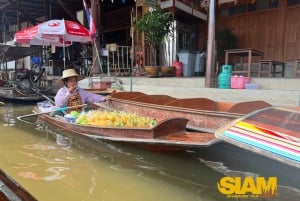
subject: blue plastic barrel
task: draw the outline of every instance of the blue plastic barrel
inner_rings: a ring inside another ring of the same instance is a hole
[[[41,63],[41,58],[39,57],[31,57],[31,62],[35,65],[40,65]]]

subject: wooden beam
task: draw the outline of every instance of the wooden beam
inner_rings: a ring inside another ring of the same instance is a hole
[[[16,20],[17,18],[16,22],[17,26],[17,30],[18,32],[21,28],[20,19],[19,19],[21,14],[20,12],[20,8],[19,4],[20,6],[20,1],[18,0],[16,2]]]
[[[44,4],[45,14],[45,20],[49,20],[50,18],[50,11],[51,5],[50,0],[44,0]]]
[[[4,40],[6,31],[5,30],[4,15],[4,13],[2,12],[0,12],[0,17],[2,26],[0,26],[0,33],[1,31],[0,38],[0,42],[2,43],[6,42]]]
[[[102,67],[101,66],[98,53],[99,53],[98,50],[100,50],[100,38],[98,37],[99,35],[99,28],[98,30],[100,19],[100,6],[101,4],[95,0],[91,0],[91,14],[95,24],[96,28],[96,34],[95,41],[93,44],[93,61],[95,61],[94,64],[94,74],[99,74],[104,72],[101,72]],[[108,71],[108,75],[110,75],[109,73]]]
[[[11,4],[12,3],[8,2],[6,3],[0,7],[0,10],[3,10]]]

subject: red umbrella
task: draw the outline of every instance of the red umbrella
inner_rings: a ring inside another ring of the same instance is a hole
[[[48,46],[52,45],[61,47],[66,46],[68,46],[72,44],[70,41],[63,41],[63,39],[58,37],[49,37],[51,36],[46,37],[46,35],[43,39],[39,39],[42,37],[39,35],[38,34],[38,29],[39,25],[35,25],[37,26],[25,28],[19,31],[15,34],[14,41],[18,43],[26,44],[31,45],[39,45]]]
[[[50,36],[50,38],[55,37],[61,38],[65,41],[78,42],[87,42],[91,41],[89,30],[80,24],[76,22],[65,20],[50,20],[40,24],[38,28],[38,33],[37,37],[41,39],[45,39],[47,40]]]
[[[46,45],[67,46],[71,44],[71,42],[87,42],[91,41],[89,30],[79,23],[67,20],[56,20],[52,20],[46,21],[35,26],[23,29],[16,33],[14,40],[19,43],[27,44],[32,45]],[[65,60],[65,52],[64,54],[64,62]]]
[[[32,27],[22,29],[15,34],[15,41],[19,43],[34,45],[49,45],[57,43],[58,46],[62,46],[63,43],[67,44],[71,42],[87,42],[91,41],[89,30],[82,25],[76,22],[65,20],[49,20]]]

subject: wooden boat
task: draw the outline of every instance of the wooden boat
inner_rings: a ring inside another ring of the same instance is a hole
[[[236,120],[229,124],[222,127],[216,131],[216,137],[222,140],[244,149],[252,151],[283,162],[293,166],[300,167],[300,110],[291,110],[286,108],[270,107],[272,108],[267,108],[256,111]]]
[[[34,70],[16,69],[15,67],[13,76],[10,79],[8,68],[7,70],[7,62],[16,60],[39,53],[43,51],[43,48],[39,47],[22,47],[6,45],[0,45],[0,64],[4,63],[3,66],[6,66],[3,70],[0,81],[0,100],[5,102],[27,104],[35,103],[47,99],[42,95],[36,92],[37,90],[45,94],[50,97],[54,97],[55,94],[52,93],[52,87],[48,87],[46,88],[38,82],[42,77],[42,76],[45,71],[45,67],[38,73]]]
[[[14,88],[1,88],[0,91],[0,100],[8,103],[12,103],[29,104],[36,103],[41,101],[46,100],[45,95],[50,98],[53,98],[55,95],[56,94],[51,91],[47,91],[43,92],[44,96],[31,92],[33,93],[26,93],[21,91],[21,90]]]
[[[204,98],[193,98],[179,99],[164,95],[149,95],[139,92],[119,92],[110,94],[112,98],[110,102],[96,104],[107,108],[134,113],[141,115],[148,116],[158,119],[163,118],[179,117],[188,119],[187,128],[210,133],[214,133],[219,128],[225,124],[250,112],[263,108],[270,107],[271,105],[263,101],[254,101],[235,103],[223,102],[219,102]]]
[[[198,147],[208,147],[218,142],[223,141],[234,145],[246,150],[263,155],[300,169],[300,109],[296,108],[292,110],[287,108],[267,107],[253,112],[236,119],[216,130],[215,136],[211,133],[191,132],[186,131],[186,127],[188,119],[179,117],[167,118],[160,120],[158,124],[151,128],[102,127],[100,126],[84,125],[66,122],[63,118],[56,118],[44,113],[39,115],[40,119],[55,126],[70,132],[83,135],[94,138],[118,142],[134,144],[134,145],[154,149],[172,149]],[[35,108],[35,113],[40,113],[39,109]]]
[[[53,117],[44,113],[39,115],[39,119],[45,122],[69,132],[83,135],[94,138],[112,141],[116,142],[129,143],[144,147],[156,149],[167,149],[208,146],[218,141],[213,134],[209,133],[192,132],[188,132],[185,130],[188,120],[183,118],[170,118],[159,121],[154,127],[150,128],[121,127],[112,127],[102,126],[84,125],[75,123],[71,123],[66,121],[62,118]],[[42,113],[37,107],[34,110],[35,113]]]
[[[37,199],[36,199],[29,193],[19,184],[6,174],[0,169],[0,200],[3,201],[19,201],[17,200],[24,201],[37,201]]]

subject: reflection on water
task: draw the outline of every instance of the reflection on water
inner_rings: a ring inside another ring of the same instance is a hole
[[[23,177],[27,179],[42,180],[48,181],[52,181],[61,179],[66,175],[62,175],[61,172],[65,170],[67,170],[70,168],[60,167],[53,167],[46,169],[46,171],[51,173],[50,175],[44,176],[40,176],[33,172],[19,172],[18,175],[19,176]]]
[[[2,111],[3,117],[3,126],[14,126],[16,121],[13,113],[13,108],[9,106],[7,106],[9,107],[5,106],[0,107],[3,109],[3,113]]]
[[[44,201],[62,200],[67,201],[81,200],[88,201],[100,200],[119,201],[161,201],[219,201],[227,199],[217,191],[216,185],[220,178],[227,174],[249,174],[253,176],[257,174],[251,171],[240,172],[231,170],[220,161],[211,161],[200,154],[204,153],[214,155],[210,150],[199,151],[191,150],[172,152],[158,152],[139,149],[131,146],[103,141],[92,140],[82,136],[76,136],[58,129],[53,129],[42,123],[31,125],[16,120],[16,116],[31,113],[31,106],[17,106],[13,107],[5,106],[1,111],[0,144],[0,167],[27,189],[37,198]],[[295,197],[300,198],[295,189],[287,188],[293,196],[290,200]]]
[[[65,137],[64,136],[60,134],[56,134],[56,143],[61,146],[68,148],[70,148],[71,144],[71,140],[69,138]]]

